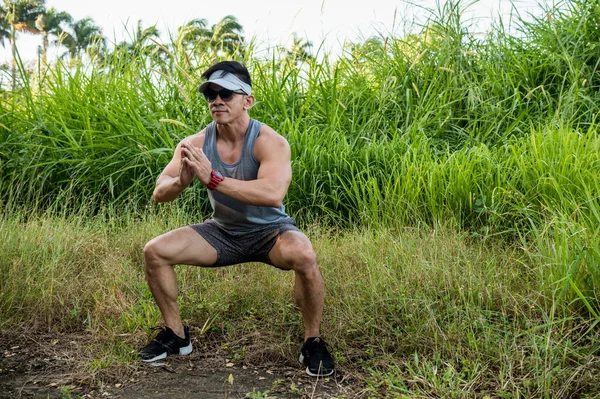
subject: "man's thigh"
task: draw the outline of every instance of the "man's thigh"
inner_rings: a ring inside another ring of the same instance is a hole
[[[211,266],[217,261],[217,251],[199,234],[190,227],[186,226],[168,232],[153,239],[147,244],[147,248],[151,248],[151,252],[156,255],[172,264],[182,264],[198,266]]]

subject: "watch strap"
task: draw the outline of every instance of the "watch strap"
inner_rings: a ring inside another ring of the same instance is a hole
[[[219,183],[223,181],[224,179],[223,175],[219,172],[212,170],[211,173],[211,179],[209,183],[206,186],[208,189],[213,190],[219,185]]]

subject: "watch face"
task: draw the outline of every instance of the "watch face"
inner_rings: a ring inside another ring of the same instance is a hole
[[[216,177],[220,179],[224,178],[223,174],[218,170],[215,170],[214,173]]]

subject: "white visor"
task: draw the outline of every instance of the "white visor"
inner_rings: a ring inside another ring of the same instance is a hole
[[[242,91],[247,95],[251,95],[251,86],[241,80],[235,75],[230,73],[223,70],[217,70],[210,75],[209,79],[205,82],[199,87],[199,90],[202,94],[206,90],[211,83],[218,85],[226,89],[234,91]]]

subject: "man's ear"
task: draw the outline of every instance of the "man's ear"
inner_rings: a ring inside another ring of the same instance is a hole
[[[246,110],[250,109],[254,104],[255,103],[255,99],[254,96],[250,95],[249,95],[245,97],[245,101],[244,108]]]

